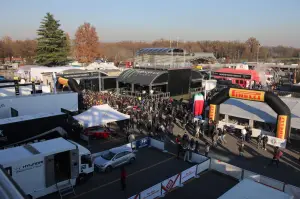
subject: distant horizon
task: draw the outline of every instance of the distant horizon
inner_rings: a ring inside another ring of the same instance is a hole
[[[289,47],[300,48],[300,28],[299,24],[300,14],[298,10],[300,6],[300,0],[290,0],[286,2],[279,0],[263,0],[265,1],[254,0],[250,2],[238,0],[229,0],[225,1],[221,0],[210,1],[198,0],[172,0],[172,3],[165,1],[154,0],[145,2],[136,0],[126,1],[105,1],[89,0],[83,1],[77,0],[67,1],[55,0],[47,1],[47,7],[44,0],[31,0],[26,2],[19,0],[7,1],[1,4],[6,9],[2,9],[0,13],[1,22],[0,25],[0,38],[4,36],[9,36],[15,40],[34,39],[37,37],[36,32],[40,25],[41,21],[48,11],[54,15],[55,19],[60,21],[62,29],[69,34],[73,39],[77,28],[85,22],[89,22],[96,28],[100,42],[109,43],[109,42],[132,41],[137,42],[141,41],[150,42],[164,38],[168,41],[170,37],[175,42],[178,36],[180,40],[193,41],[239,41],[244,42],[250,37],[255,37],[262,45],[271,47],[280,45]]]

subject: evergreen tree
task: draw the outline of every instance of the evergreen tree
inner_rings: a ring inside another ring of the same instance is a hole
[[[66,36],[64,32],[64,31],[59,28],[60,26],[59,21],[55,20],[52,14],[48,13],[47,13],[42,22],[40,27],[37,32],[38,36],[39,36],[37,40],[38,42],[37,47],[37,51],[36,62],[41,65],[50,66],[54,66],[61,65],[65,64],[68,60],[67,59],[68,54],[67,49],[68,51]]]

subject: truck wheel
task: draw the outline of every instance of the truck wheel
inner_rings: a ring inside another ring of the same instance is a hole
[[[112,168],[113,167],[109,166],[105,169],[105,172],[110,173],[108,172],[112,172]]]

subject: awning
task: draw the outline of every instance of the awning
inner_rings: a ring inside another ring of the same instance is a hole
[[[153,83],[159,83],[168,82],[168,72],[166,71],[147,70],[135,69],[128,69],[121,73],[119,77],[116,79],[120,82],[124,83],[137,84],[143,86],[148,86]]]
[[[76,120],[86,128],[91,127],[104,125],[113,122],[129,119],[131,117],[130,116],[119,112],[116,110],[112,108],[107,104],[102,105],[94,106],[82,113],[73,117]]]

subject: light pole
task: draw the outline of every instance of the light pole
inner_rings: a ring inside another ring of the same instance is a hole
[[[258,63],[259,59],[258,61],[259,55],[260,44],[258,44],[257,49],[257,58],[256,56],[257,65],[258,67]]]

